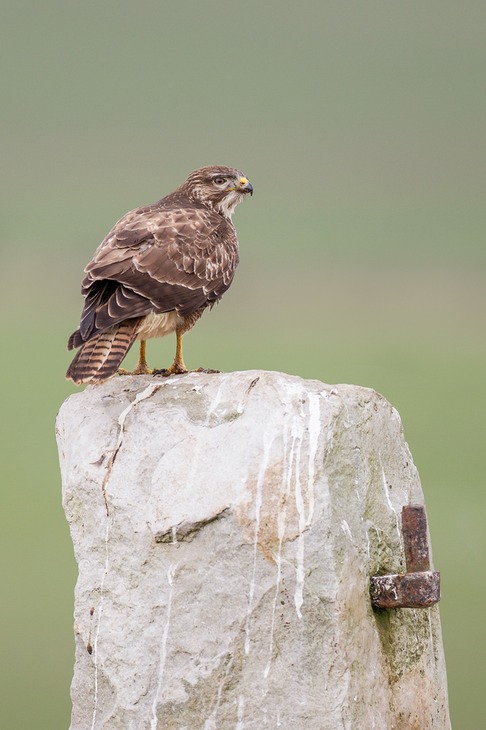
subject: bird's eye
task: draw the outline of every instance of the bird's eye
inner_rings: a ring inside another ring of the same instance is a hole
[[[217,185],[222,185],[226,182],[226,178],[221,176],[220,176],[213,178],[213,182]]]

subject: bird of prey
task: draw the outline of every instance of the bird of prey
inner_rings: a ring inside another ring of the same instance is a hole
[[[86,268],[81,290],[85,300],[79,328],[69,337],[68,350],[80,347],[65,376],[75,383],[101,383],[119,371],[120,364],[135,340],[140,340],[140,355],[133,374],[159,372],[166,374],[187,372],[182,350],[182,337],[196,322],[208,306],[212,307],[230,286],[238,263],[238,240],[231,219],[235,208],[253,188],[246,176],[237,169],[224,166],[208,166],[195,171],[173,192],[154,204],[133,210],[122,217],[104,239]],[[163,336],[176,332],[176,351],[173,364],[167,370],[149,371],[145,357],[146,339]]]

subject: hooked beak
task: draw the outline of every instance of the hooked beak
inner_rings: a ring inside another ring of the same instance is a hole
[[[239,180],[239,186],[238,190],[246,194],[249,193],[251,196],[253,193],[253,187],[247,178],[242,176]]]

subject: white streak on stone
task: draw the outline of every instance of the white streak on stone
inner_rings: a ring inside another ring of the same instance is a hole
[[[205,423],[205,426],[208,426],[210,421],[211,416],[215,413],[218,406],[221,400],[221,396],[224,383],[224,381],[222,381],[216,393],[216,395],[208,410],[208,412]]]
[[[281,577],[281,566],[282,538],[279,537],[278,550],[276,558],[277,571],[275,591],[272,606],[272,611],[269,646],[268,660],[264,672],[264,678],[267,679],[269,675],[271,667],[273,654],[273,646],[275,625],[276,609],[277,602],[280,591]],[[282,513],[279,516],[279,532],[280,532],[280,523],[286,524],[282,518]]]
[[[309,448],[307,489],[308,505],[308,513],[306,522],[307,526],[311,525],[314,513],[315,495],[315,464],[321,428],[320,409],[319,396],[314,393],[308,393],[309,403],[309,420],[308,424],[309,434]]]
[[[435,662],[435,646],[433,630],[432,625],[431,613],[431,609],[429,608],[425,610],[427,610],[429,627],[429,632],[430,640],[429,647],[431,655],[431,658],[432,662]]]
[[[252,573],[249,592],[247,614],[245,626],[245,645],[244,643],[245,654],[248,655],[250,647],[250,626],[256,583],[256,574],[258,547],[258,541],[260,526],[260,514],[263,496],[263,483],[269,460],[270,450],[274,440],[275,435],[267,429],[263,436],[263,457],[261,462],[257,479],[255,503],[255,521],[253,545],[253,562]]]
[[[279,511],[277,522],[278,528],[278,545],[277,554],[275,559],[277,568],[275,591],[272,606],[272,612],[270,634],[268,660],[264,672],[264,678],[267,679],[269,675],[271,667],[273,655],[273,647],[275,626],[276,608],[278,598],[280,590],[282,571],[282,545],[285,532],[286,518],[286,508],[284,504],[283,509]]]
[[[106,522],[104,543],[105,545],[105,561],[104,568],[100,584],[100,598],[98,606],[98,618],[93,646],[93,660],[95,669],[94,684],[93,710],[92,719],[91,730],[94,730],[97,717],[98,703],[98,642],[104,605],[104,587],[105,579],[108,573],[109,567],[109,558],[108,545],[110,521],[108,516]]]
[[[268,659],[264,672],[264,678],[267,679],[269,675],[272,663],[275,626],[276,610],[277,602],[280,591],[282,564],[282,550],[287,518],[287,504],[290,494],[290,490],[291,474],[287,466],[288,456],[288,419],[284,418],[283,428],[282,481],[281,485],[282,495],[278,505],[277,528],[278,544],[277,553],[275,560],[277,569],[275,589],[272,605],[272,612],[270,633]],[[265,687],[265,695],[267,691]]]
[[[294,420],[292,426],[292,452],[295,453],[295,501],[299,519],[299,533],[297,541],[296,584],[294,595],[294,601],[298,618],[302,618],[301,608],[303,603],[303,595],[305,571],[304,570],[304,533],[306,526],[305,504],[303,498],[300,470],[301,448],[302,444],[303,428],[302,420],[297,416]]]
[[[359,488],[360,482],[358,476],[356,476],[354,480],[356,497],[358,502],[361,502],[361,496],[359,492]],[[355,467],[356,474],[359,474],[359,467],[357,463]]]
[[[227,665],[222,679],[218,687],[216,702],[214,708],[209,716],[204,723],[203,730],[217,730],[217,726],[216,721],[218,712],[221,702],[222,695],[224,686],[227,681],[229,674],[233,664],[233,658],[231,658]]]
[[[294,601],[298,619],[302,618],[301,608],[303,604],[303,596],[305,573],[304,565],[305,547],[305,540],[304,533],[308,525],[308,517],[306,517],[306,508],[303,494],[301,476],[301,456],[304,432],[306,422],[303,404],[309,394],[299,384],[289,383],[285,387],[288,395],[286,403],[286,413],[291,413],[291,430],[292,440],[290,450],[290,457],[288,465],[288,482],[291,482],[293,469],[295,481],[294,496],[296,508],[298,515],[298,533],[296,549],[296,584],[294,594]],[[315,422],[316,415],[315,411],[316,405],[309,405],[309,415],[312,407],[313,417],[306,420],[310,431],[312,427],[312,435],[308,438],[314,440],[317,428]],[[312,496],[308,485],[309,515],[314,508],[314,492],[312,484]],[[315,453],[312,460],[314,466]],[[309,478],[306,484],[310,484]],[[308,468],[310,464],[309,457]]]
[[[152,706],[152,716],[150,726],[151,730],[157,730],[158,724],[157,709],[163,686],[164,675],[167,656],[167,645],[171,618],[174,583],[174,578],[176,566],[172,564],[167,571],[167,580],[169,588],[165,621],[160,651],[158,683]]]
[[[236,726],[236,730],[244,730],[244,724],[243,720],[244,716],[244,710],[245,700],[243,695],[239,695],[238,701],[237,714],[237,719],[238,721]]]
[[[371,556],[370,549],[370,542],[368,530],[366,530],[366,536],[367,550],[368,558],[372,557]]]
[[[384,467],[381,463],[380,459],[381,468],[382,482],[385,496],[388,505],[390,509],[393,513],[395,517],[396,529],[398,537],[399,543],[402,544],[402,536],[400,531],[400,527],[398,515],[391,501],[389,494],[388,486],[385,472]]]
[[[341,527],[344,533],[348,536],[351,541],[353,541],[353,537],[349,526],[346,520],[343,519],[341,523]]]

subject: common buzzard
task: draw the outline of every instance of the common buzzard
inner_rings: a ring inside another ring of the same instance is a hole
[[[166,374],[187,372],[182,353],[182,337],[196,322],[208,306],[212,307],[230,286],[238,261],[238,241],[231,218],[235,208],[253,188],[247,178],[238,169],[222,166],[208,166],[195,171],[173,192],[154,204],[131,211],[119,220],[100,245],[86,269],[81,291],[85,299],[79,328],[69,337],[68,350],[80,347],[65,376],[75,383],[101,383],[117,372],[123,359],[135,340],[140,340],[140,355],[133,374],[151,373],[145,359],[145,339],[164,336],[176,331],[176,353],[172,367],[160,372]]]

